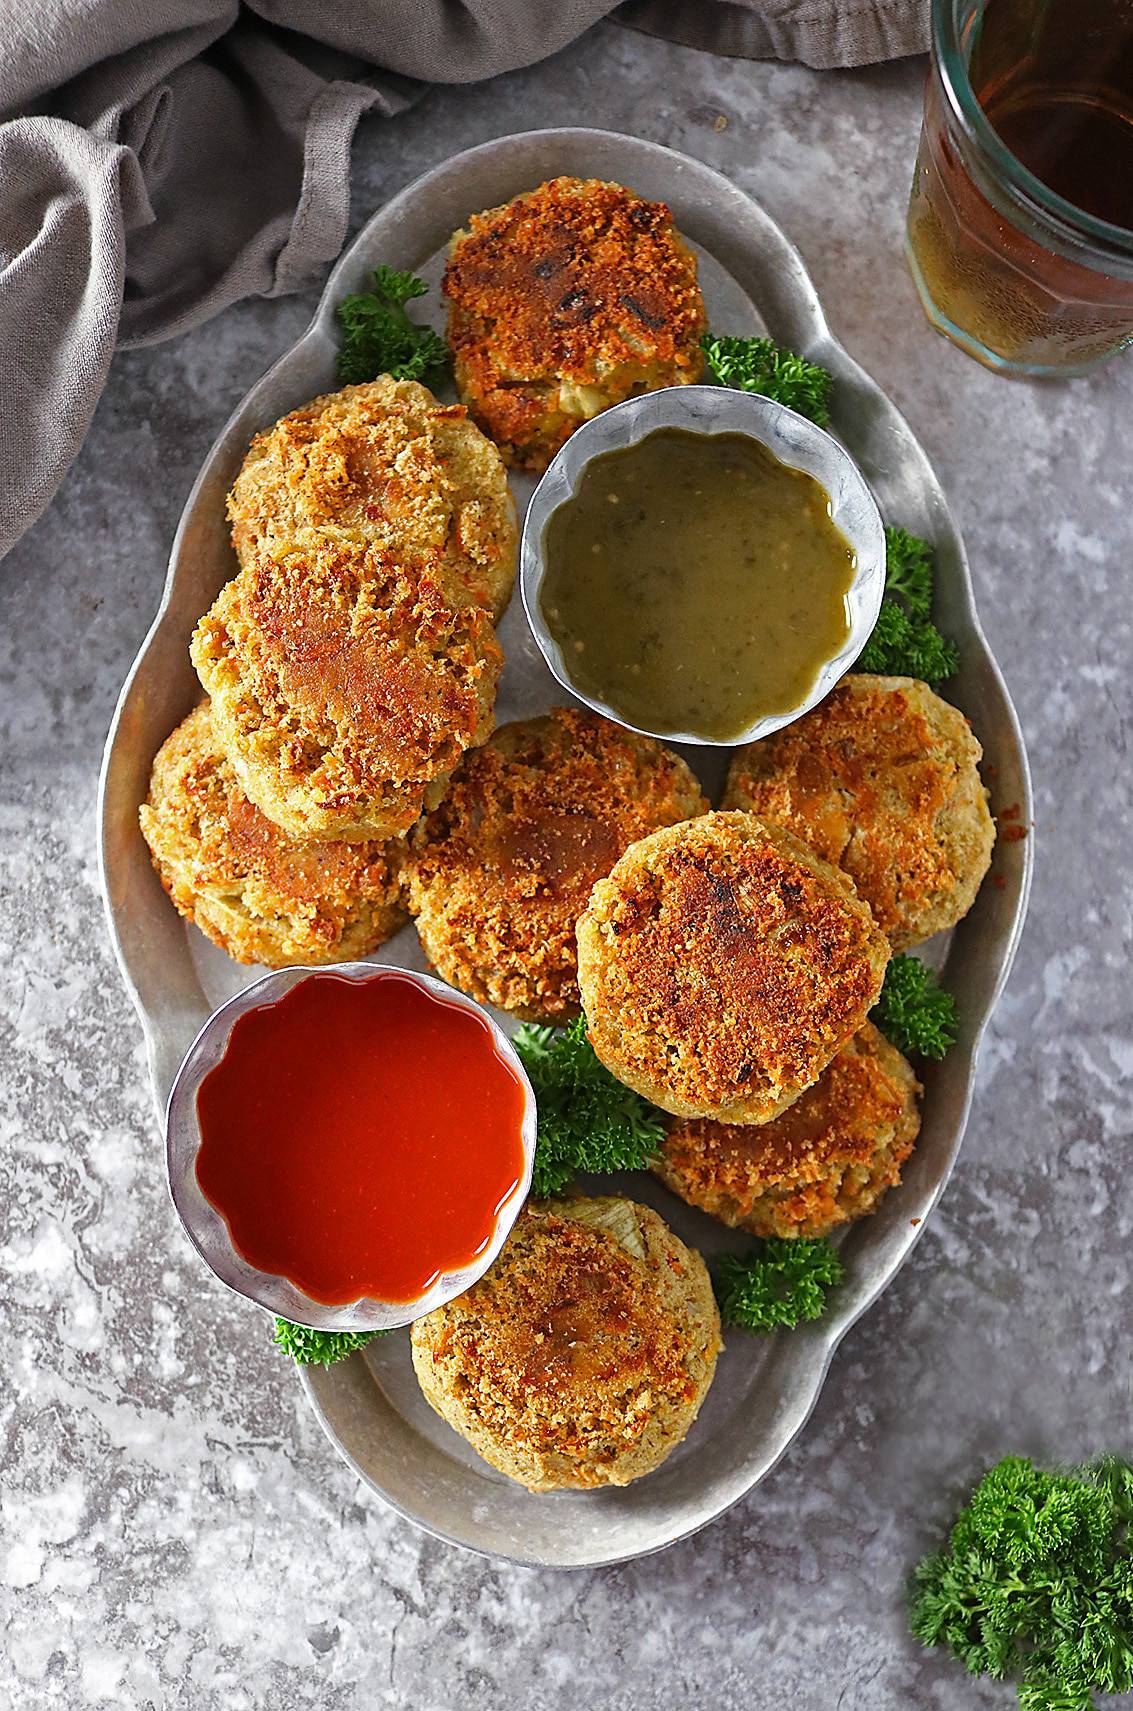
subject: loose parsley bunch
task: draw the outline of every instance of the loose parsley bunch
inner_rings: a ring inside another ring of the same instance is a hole
[[[852,669],[856,671],[914,677],[935,687],[958,669],[958,653],[955,645],[944,637],[931,620],[934,576],[933,549],[927,542],[898,527],[886,527],[886,581],[885,594],[875,629]]]
[[[828,371],[769,339],[760,337],[717,336],[706,332],[701,341],[701,348],[711,377],[717,384],[766,396],[807,417],[821,427],[829,423],[828,402],[832,379]]]
[[[362,1332],[334,1332],[322,1331],[295,1324],[282,1318],[276,1318],[273,1342],[300,1365],[330,1365],[346,1357],[369,1342],[376,1336],[388,1334],[380,1331]]]
[[[407,301],[423,295],[429,287],[414,274],[380,266],[374,270],[372,291],[346,296],[338,306],[337,313],[342,330],[338,367],[339,380],[345,384],[362,383],[382,374],[435,386],[447,377],[450,361],[449,350],[438,333],[411,320],[404,308]]]
[[[1090,1711],[1094,1692],[1126,1693],[1133,1689],[1133,1467],[1123,1459],[1105,1456],[1069,1472],[1046,1473],[1024,1458],[1007,1457],[985,1475],[953,1525],[947,1549],[922,1561],[914,1572],[910,1594],[910,1621],[914,1634],[928,1646],[946,1645],[971,1673],[1016,1680],[1022,1711]]]
[[[533,1193],[540,1198],[560,1191],[576,1171],[607,1172],[644,1167],[659,1147],[664,1135],[664,1118],[650,1103],[622,1084],[600,1063],[587,1038],[585,1019],[580,1018],[564,1031],[530,1024],[520,1027],[513,1042],[535,1091],[538,1114],[538,1133],[532,1184]]]
[[[917,1054],[935,1060],[941,1060],[955,1042],[957,1030],[957,1013],[954,996],[940,986],[935,974],[916,957],[900,954],[890,958],[881,993],[870,1017],[894,1046],[906,1054]]]
[[[714,1282],[723,1323],[760,1334],[783,1328],[795,1328],[799,1323],[819,1318],[825,1310],[827,1292],[842,1282],[845,1270],[837,1253],[827,1240],[767,1238],[752,1255],[723,1255],[714,1266]]]

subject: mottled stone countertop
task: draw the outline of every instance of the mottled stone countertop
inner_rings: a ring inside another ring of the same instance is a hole
[[[3,1132],[3,1646],[0,1704],[17,1706],[414,1708],[423,1711],[571,1704],[607,1711],[1008,1707],[1013,1696],[914,1646],[902,1622],[901,1583],[981,1466],[1010,1449],[1063,1459],[1106,1445],[1130,1447],[1130,1268],[1130,757],[1133,523],[1129,469],[1133,361],[1083,381],[1042,388],[997,380],[936,337],[922,320],[901,254],[902,215],[919,119],[921,69],[913,63],[838,75],[720,60],[604,26],[546,65],[472,89],[436,91],[395,122],[364,121],[356,146],[355,222],[423,170],[462,148],[505,132],[577,122],[640,134],[694,154],[758,195],[800,246],[843,343],[892,395],[929,451],[965,531],[985,624],[1020,711],[1035,773],[1040,847],[1029,925],[981,1061],[974,1111],[958,1170],[909,1264],[843,1344],[809,1426],[771,1478],[713,1528],[659,1556],[606,1572],[554,1574],[493,1565],[429,1540],[371,1500],[325,1442],[285,1362],[247,1332],[247,1314],[196,1262],[168,1205],[136,1021],[110,953],[96,881],[94,807],[98,759],[120,682],[155,609],[174,526],[202,455],[240,394],[304,328],[313,298],[250,303],[174,343],[117,358],[86,447],[50,511],[0,568],[0,1120]]]

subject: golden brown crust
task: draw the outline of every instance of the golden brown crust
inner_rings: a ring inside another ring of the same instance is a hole
[[[432,576],[378,561],[354,548],[325,546],[277,561],[259,554],[222,592],[194,633],[190,655],[212,703],[216,730],[245,792],[270,819],[297,838],[379,839],[406,831],[467,749],[486,739],[492,728],[492,708],[502,657],[488,614],[479,607],[451,605]]]
[[[735,753],[723,802],[726,808],[748,809],[796,833],[824,858],[847,872],[898,952],[957,922],[969,909],[991,860],[995,831],[977,766],[983,751],[962,714],[917,680],[851,673],[814,710],[773,735]]]
[[[917,1099],[921,1090],[909,1063],[868,1021],[807,1091],[771,1122],[758,1126],[721,1124],[702,1119],[673,1119],[655,1170],[665,1184],[689,1203],[728,1224],[761,1236],[818,1237],[873,1210],[885,1191],[900,1180],[900,1169],[912,1150],[920,1126]]]
[[[567,1020],[578,1010],[576,923],[596,879],[608,873],[624,849],[647,832],[703,811],[708,806],[685,762],[651,738],[637,736],[590,712],[556,707],[548,716],[501,726],[486,745],[464,756],[441,803],[413,830],[407,878],[410,904],[426,954],[444,978],[480,999],[529,1019]]]
[[[628,849],[608,878],[598,881],[578,926],[580,987],[591,1042],[599,1057],[620,1080],[671,1113],[742,1123],[766,1123],[810,1085],[863,1022],[879,994],[889,947],[849,880],[789,833],[742,813],[714,813],[653,834]]]
[[[278,557],[327,542],[393,556],[410,566],[424,566],[456,604],[472,601],[499,616],[508,603],[514,581],[517,540],[516,513],[499,452],[471,421],[462,405],[441,405],[422,384],[385,377],[318,397],[256,436],[227,500],[234,545],[242,564],[264,551]]]
[[[450,303],[448,334],[459,394],[510,461],[539,472],[579,423],[634,394],[698,380],[703,369],[699,341],[706,324],[695,257],[676,232],[667,206],[642,199],[618,184],[563,177],[471,218],[467,230],[455,234],[442,288]]]
[[[706,1269],[649,1208],[613,1197],[529,1204],[519,1219],[499,1260],[470,1291],[412,1325],[413,1364],[427,1400],[491,1465],[534,1490],[622,1485],[653,1470],[688,1432],[711,1381],[719,1348],[719,1319]]]
[[[162,883],[180,912],[237,961],[276,967],[334,962],[366,957],[406,920],[399,893],[403,843],[296,842],[276,827],[248,800],[216,739],[208,703],[202,703],[176,728],[155,757],[148,799],[140,811],[140,824]]]

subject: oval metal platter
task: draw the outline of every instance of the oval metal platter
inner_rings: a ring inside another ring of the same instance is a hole
[[[336,383],[335,304],[348,292],[363,288],[378,261],[439,281],[447,239],[470,215],[560,174],[616,180],[671,206],[678,227],[697,248],[710,323],[717,332],[769,333],[833,371],[833,427],[869,479],[885,517],[934,542],[938,561],[938,622],[959,644],[961,670],[946,688],[982,740],[995,808],[1017,804],[1025,824],[1032,819],[1027,763],[1017,719],[977,619],[963,545],[928,459],[897,410],[833,338],[800,257],[769,215],[730,182],[694,160],[641,140],[595,130],[566,128],[504,138],[464,153],[414,183],[374,216],[337,264],[308,332],[249,393],[217,438],[189,498],[175,538],[161,606],[122,692],[107,743],[100,793],[102,879],[117,956],[144,1028],[155,1099],[161,1113],[181,1058],[212,1008],[252,978],[179,920],[153,872],[136,821],[155,750],[200,695],[186,649],[194,624],[236,568],[225,519],[224,498],[254,432]],[[413,1378],[406,1335],[380,1338],[338,1366],[302,1373],[305,1392],[334,1446],[366,1484],[398,1512],[440,1539],[522,1564],[565,1567],[610,1564],[660,1549],[703,1526],[754,1489],[808,1419],[840,1339],[896,1274],[948,1179],[962,1139],[979,1041],[1010,966],[1022,925],[1030,878],[1032,839],[1000,842],[990,880],[950,941],[925,947],[959,1000],[960,1040],[942,1064],[926,1069],[923,1130],[901,1186],[841,1241],[848,1277],[825,1318],[789,1334],[760,1339],[732,1332],[701,1415],[687,1439],[656,1473],[625,1489],[533,1496],[487,1467],[424,1403]],[[533,714],[567,698],[539,659],[516,598],[500,627],[507,660],[497,711],[500,721]],[[624,1181],[627,1191],[656,1206],[684,1239],[708,1253],[743,1244],[643,1174]],[[383,948],[377,960],[423,968],[421,953],[411,926]],[[720,787],[726,754],[686,749],[710,795]],[[442,324],[436,289],[413,308]],[[514,483],[522,514],[532,484]]]

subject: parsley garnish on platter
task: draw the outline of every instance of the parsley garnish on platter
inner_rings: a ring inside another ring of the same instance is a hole
[[[765,1238],[754,1252],[746,1256],[726,1255],[714,1263],[714,1283],[723,1323],[755,1333],[766,1333],[820,1318],[825,1310],[827,1292],[843,1281],[844,1269],[839,1256],[826,1239],[786,1238]]]
[[[898,527],[890,526],[885,529],[886,545],[886,593],[892,598],[899,598],[910,618],[927,619],[931,613],[934,583],[933,549],[928,542]]]
[[[955,1042],[957,1030],[957,1011],[954,997],[940,985],[935,974],[918,958],[901,954],[891,958],[886,970],[881,994],[870,1017],[898,1050],[907,1055],[916,1054],[935,1060],[941,1060]]]
[[[700,342],[710,376],[717,384],[766,396],[807,417],[821,427],[829,423],[828,399],[832,381],[828,371],[769,339],[761,337],[718,336],[707,332]]]
[[[295,1324],[283,1318],[276,1318],[273,1342],[300,1365],[329,1365],[345,1358],[383,1332],[377,1331],[355,1333],[322,1331]]]
[[[946,1550],[923,1560],[914,1572],[910,1594],[910,1620],[913,1633],[928,1646],[946,1645],[971,1673],[1016,1680],[1022,1711],[1089,1711],[1095,1693],[1126,1693],[1133,1689],[1133,1466],[1118,1457],[1104,1456],[1077,1469],[1049,1474],[1021,1457],[1007,1457],[985,1475],[954,1523]]]
[[[535,1091],[538,1113],[538,1134],[531,1191],[539,1198],[559,1193],[576,1171],[603,1173],[644,1167],[659,1147],[664,1135],[664,1118],[652,1105],[621,1083],[600,1063],[587,1038],[585,1019],[580,1017],[564,1031],[527,1023],[518,1030],[513,1043]]]
[[[882,604],[877,624],[862,652],[851,669],[856,672],[869,672],[884,676],[904,676],[919,679],[934,688],[956,672],[958,661],[955,645],[946,640],[930,621],[920,622],[910,618],[896,603],[886,600]]]
[[[405,309],[405,303],[426,293],[427,283],[411,273],[380,266],[373,273],[374,286],[371,291],[346,296],[338,306],[337,313],[342,331],[337,373],[342,384],[364,383],[382,374],[435,386],[447,377],[450,361],[448,349],[438,333],[411,320]]]
[[[916,678],[934,687],[954,674],[959,666],[956,646],[945,638],[930,619],[934,581],[933,550],[929,543],[900,528],[886,527],[886,589],[876,627],[851,670]]]

